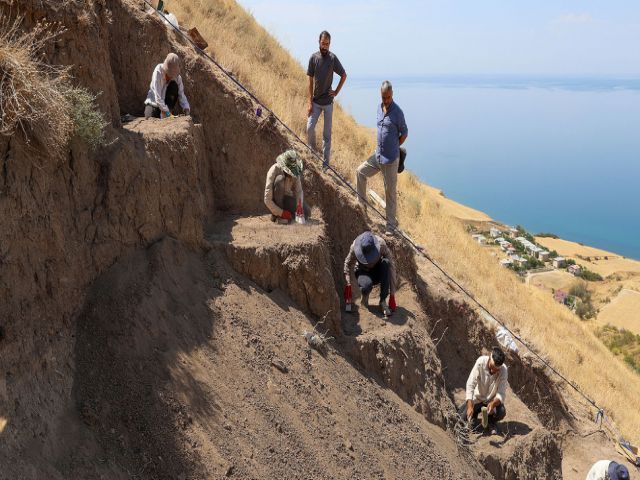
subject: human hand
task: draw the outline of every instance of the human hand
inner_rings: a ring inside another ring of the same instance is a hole
[[[286,220],[290,221],[292,220],[292,216],[291,212],[287,210],[283,210],[282,215],[281,213],[281,218]]]
[[[397,307],[396,301],[395,299],[395,295],[391,294],[389,298],[389,306],[391,310],[391,311],[395,311]]]
[[[310,102],[308,107],[307,114],[309,117],[312,113],[313,109],[313,104],[314,103]]]
[[[466,412],[467,420],[471,420],[473,415],[473,411],[474,411],[473,405],[471,402],[467,402],[467,407]]]
[[[338,91],[334,90],[330,90],[329,92],[329,96],[334,97],[336,97],[338,95]]]

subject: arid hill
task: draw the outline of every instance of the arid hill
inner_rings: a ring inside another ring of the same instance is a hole
[[[394,478],[506,479],[583,478],[593,460],[614,456],[610,440],[591,423],[589,408],[573,399],[530,355],[509,355],[510,386],[507,417],[498,436],[470,436],[456,420],[455,408],[472,362],[495,343],[494,328],[436,268],[399,239],[390,241],[401,275],[398,312],[386,322],[374,308],[341,314],[342,262],[352,239],[369,225],[349,191],[319,169],[317,160],[268,113],[256,116],[256,103],[138,0],[0,2],[2,16],[23,18],[20,31],[31,32],[44,19],[66,29],[45,46],[45,63],[71,67],[72,83],[98,95],[96,101],[107,122],[103,145],[94,151],[75,133],[60,153],[39,144],[30,124],[0,138],[0,310],[2,374],[0,380],[0,478],[13,479]],[[261,201],[265,173],[279,153],[292,146],[305,157],[305,197],[314,208],[309,224],[285,227],[270,222]],[[121,114],[141,115],[152,68],[172,50],[180,55],[193,116],[121,123]],[[321,345],[311,346],[303,333],[317,331],[327,335]],[[18,52],[0,45],[0,62],[17,58]]]

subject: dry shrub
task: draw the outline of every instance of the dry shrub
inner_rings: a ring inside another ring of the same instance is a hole
[[[72,106],[73,134],[77,136],[91,148],[95,149],[105,144],[105,137],[104,130],[107,125],[102,114],[98,109],[96,103],[96,96],[83,88],[76,87],[74,88],[69,88],[64,92],[65,96]]]
[[[71,103],[67,95],[69,76],[69,68],[49,65],[43,61],[43,50],[45,45],[59,35],[62,31],[59,27],[48,23],[40,23],[31,31],[27,32],[20,30],[22,19],[11,20],[6,16],[0,20],[0,134],[9,136],[21,131],[28,141],[36,143],[39,148],[56,156],[62,154],[74,129],[74,124],[71,114]]]

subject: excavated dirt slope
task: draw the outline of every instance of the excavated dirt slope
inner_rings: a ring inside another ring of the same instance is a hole
[[[584,478],[591,462],[613,454],[605,436],[591,433],[587,410],[552,381],[542,367],[526,356],[510,355],[508,416],[496,436],[480,436],[462,431],[454,415],[468,371],[476,357],[495,344],[492,328],[436,269],[397,239],[389,242],[401,271],[398,312],[386,322],[374,306],[341,314],[342,261],[352,240],[368,226],[348,191],[320,172],[306,152],[305,197],[314,208],[308,225],[281,226],[270,222],[261,201],[265,173],[279,153],[290,146],[305,152],[268,114],[257,118],[253,101],[136,1],[120,0],[66,3],[26,0],[10,8],[0,0],[0,14],[24,14],[26,28],[43,19],[60,22],[68,29],[46,53],[51,63],[71,65],[77,82],[100,95],[99,106],[109,120],[109,145],[94,153],[74,139],[64,160],[54,160],[32,149],[22,136],[0,137],[0,329],[0,479],[251,478],[492,478],[505,479]],[[141,115],[150,73],[170,50],[185,58],[183,73],[194,117],[120,123],[120,113]],[[321,347],[311,348],[303,334],[315,330],[328,337]]]

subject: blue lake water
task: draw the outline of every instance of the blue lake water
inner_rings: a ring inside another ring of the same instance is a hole
[[[507,224],[521,224],[531,232],[552,232],[563,238],[602,248],[632,258],[640,259],[640,79],[584,78],[531,78],[500,76],[436,76],[424,78],[390,79],[394,86],[394,99],[404,110],[409,129],[407,167],[427,183],[442,189],[447,197],[485,212],[495,219]],[[349,79],[340,96],[340,103],[362,124],[374,128],[381,79]]]

